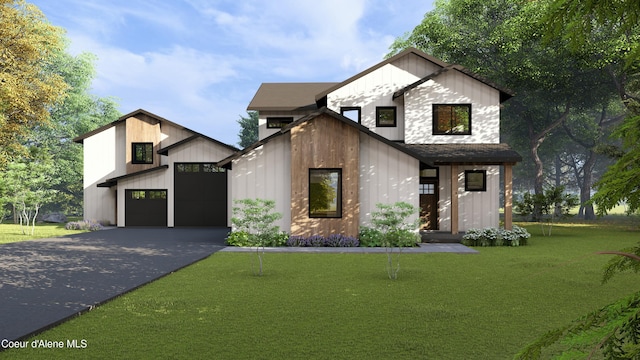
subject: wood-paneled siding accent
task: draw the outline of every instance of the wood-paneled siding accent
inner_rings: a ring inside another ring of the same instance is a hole
[[[358,236],[359,226],[359,130],[324,114],[291,129],[291,234],[302,236],[340,234],[351,236]],[[337,168],[342,169],[342,218],[309,218],[309,172],[310,168]]]
[[[376,203],[392,204],[400,201],[407,202],[419,208],[419,173],[420,165],[418,160],[365,134],[361,133],[360,138],[360,224],[370,226],[371,222],[371,212],[376,211]]]
[[[136,117],[131,117],[126,120],[126,154],[127,174],[159,166],[160,164],[160,155],[156,152],[158,151],[161,138],[160,122],[157,120],[145,115],[141,114]],[[149,142],[153,143],[153,164],[132,164],[132,144],[139,142]]]

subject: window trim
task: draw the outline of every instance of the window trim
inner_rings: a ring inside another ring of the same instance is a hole
[[[377,107],[376,108],[376,127],[397,127],[397,106],[379,106]],[[393,124],[380,124],[380,111],[383,110],[393,110]]]
[[[267,129],[280,129],[293,122],[294,118],[293,117],[281,116],[276,116],[272,117],[267,117],[266,120],[266,125]]]
[[[432,104],[432,135],[445,135],[449,136],[466,135],[472,135],[472,104],[468,103],[452,104],[448,104]],[[468,121],[469,125],[469,130],[466,132],[454,132],[438,131],[437,126],[437,119],[436,115],[437,113],[436,109],[440,106],[448,106],[455,107],[459,106],[468,108],[469,117]]]
[[[154,144],[151,142],[132,142],[132,146],[131,147],[132,151],[131,156],[131,163],[134,164],[153,164],[154,162],[154,157],[153,150]],[[150,153],[151,157],[151,161],[150,162],[145,160],[138,160],[136,156],[137,152],[136,151],[136,147],[141,145],[144,146],[144,157],[146,158],[147,153],[146,150],[146,146],[151,146],[151,150]]]
[[[357,106],[348,106],[346,107],[341,107],[340,109],[340,113],[341,115],[346,117],[344,114],[345,112],[350,111],[357,111],[357,123],[360,124],[361,124],[361,115],[362,111],[361,107]]]
[[[308,176],[308,214],[309,218],[326,219],[331,219],[342,218],[343,211],[342,208],[342,168],[309,168]],[[311,176],[314,171],[334,172],[338,172],[338,179],[336,193],[336,214],[332,216],[325,216],[312,213],[311,204]]]
[[[129,193],[129,200],[138,201],[146,201],[161,200],[165,201],[168,197],[168,189],[126,189]]]
[[[476,192],[486,192],[487,190],[487,177],[486,175],[487,171],[485,170],[465,170],[465,191]],[[469,175],[471,174],[482,174],[482,182],[481,186],[474,185],[470,185],[469,182]]]

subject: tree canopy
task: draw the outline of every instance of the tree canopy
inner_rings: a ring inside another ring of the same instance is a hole
[[[238,143],[240,147],[244,148],[258,141],[258,120],[259,113],[256,111],[247,111],[248,117],[240,116],[240,119],[237,121],[241,127],[241,130],[239,134],[240,141]]]
[[[57,55],[62,52],[65,46],[62,29],[49,24],[38,8],[21,0],[0,0],[0,166],[4,166],[15,155],[24,151],[22,140],[28,130],[47,122],[50,115],[49,110],[63,99],[68,86],[61,75],[51,71],[50,65],[54,62]]]

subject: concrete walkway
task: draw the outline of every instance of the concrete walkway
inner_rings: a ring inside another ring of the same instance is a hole
[[[118,228],[64,237],[26,241],[0,245],[0,339],[18,340],[43,331],[89,309],[211,255],[217,251],[254,251],[250,248],[225,247],[224,240],[229,230],[225,228]],[[298,248],[280,247],[264,249],[269,252],[342,253],[360,253],[385,252],[385,248]],[[450,253],[469,254],[478,252],[459,244],[423,244],[419,247],[402,249],[404,253]]]

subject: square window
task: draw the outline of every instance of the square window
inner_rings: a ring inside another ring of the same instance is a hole
[[[278,129],[283,127],[293,122],[293,117],[268,117],[267,120],[267,128],[270,129]]]
[[[465,170],[465,191],[486,191],[486,170]]]
[[[376,107],[376,127],[396,127],[396,107],[394,106],[392,107]]]
[[[361,108],[359,107],[341,107],[341,115],[354,121],[358,123],[361,123]]]
[[[132,164],[153,164],[153,143],[132,143]]]
[[[309,218],[340,218],[342,205],[341,202],[341,193],[342,189],[341,178],[341,169],[309,169]]]
[[[471,104],[459,104],[441,105],[433,104],[433,135],[471,135]]]

